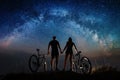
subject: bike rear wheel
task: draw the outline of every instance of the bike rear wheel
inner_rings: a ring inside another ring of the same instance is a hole
[[[81,73],[84,74],[90,74],[91,72],[92,66],[90,60],[86,57],[82,57],[80,63],[81,61],[80,65],[81,63],[80,68],[81,66]]]
[[[90,74],[91,72],[92,66],[90,60],[86,57],[82,57],[81,60],[78,60],[78,64],[76,66],[76,71],[77,73],[86,74]]]
[[[32,55],[31,57],[30,55],[29,62],[29,68],[31,72],[37,72],[39,67],[39,61],[37,56],[36,55]]]

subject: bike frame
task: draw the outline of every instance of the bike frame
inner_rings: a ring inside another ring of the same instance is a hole
[[[72,61],[73,71],[77,72],[76,71],[74,68],[79,64],[79,61],[81,58],[80,54],[76,55],[77,54],[73,54],[73,60]]]

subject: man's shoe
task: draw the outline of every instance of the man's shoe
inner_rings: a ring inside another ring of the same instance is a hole
[[[51,69],[51,73],[52,72],[55,70]]]
[[[65,69],[61,70],[64,71],[65,71]]]

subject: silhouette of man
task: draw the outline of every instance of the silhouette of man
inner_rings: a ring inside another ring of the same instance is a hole
[[[72,47],[73,49],[73,45],[78,53],[77,47],[76,49],[76,46],[72,40],[72,38],[70,36],[64,48],[62,53],[66,50],[65,54],[64,65],[63,71],[65,71],[66,65],[66,63],[69,56],[70,66],[70,71],[72,71],[72,62],[73,52]]]
[[[56,70],[58,70],[58,65],[59,53],[58,49],[59,49],[61,53],[61,49],[59,43],[56,39],[56,36],[53,36],[53,40],[50,41],[48,47],[48,54],[50,54],[49,48],[51,47],[51,70],[53,70],[54,59],[56,59]]]

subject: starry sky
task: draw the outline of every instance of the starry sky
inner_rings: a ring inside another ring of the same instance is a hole
[[[46,53],[49,41],[51,40],[53,35],[55,35],[60,43],[62,49],[63,49],[69,37],[73,37],[72,38],[76,45],[78,49],[82,51],[89,56],[93,57],[96,56],[104,55],[109,56],[120,55],[118,54],[120,47],[120,1],[118,0],[0,0],[0,52],[11,51],[22,51],[31,53],[33,51],[37,48],[40,48],[40,50]]]
[[[47,47],[48,43],[54,34],[60,42],[60,43],[63,48],[65,44],[68,38],[68,37],[72,37],[74,41],[79,49],[83,49],[85,51],[103,50],[108,50],[114,48],[119,48],[120,46],[119,39],[120,41],[120,31],[119,33],[120,27],[119,28],[120,22],[120,1],[118,0],[66,0],[16,0],[10,0],[12,1],[6,0],[1,0],[0,5],[0,48],[20,50],[23,50],[28,51],[33,48],[41,48],[41,50],[45,50]]]

